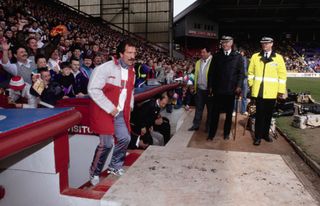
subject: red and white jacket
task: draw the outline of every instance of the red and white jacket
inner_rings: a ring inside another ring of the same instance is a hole
[[[96,134],[113,135],[114,133],[114,117],[110,113],[118,106],[119,102],[119,98],[121,91],[125,88],[127,89],[127,93],[123,111],[124,117],[127,127],[130,133],[130,113],[133,108],[134,102],[134,86],[135,74],[133,66],[128,68],[128,80],[123,82],[121,75],[121,67],[116,58],[115,59],[100,65],[94,69],[90,77],[88,88],[88,93],[91,98],[89,108],[89,115],[90,127]]]

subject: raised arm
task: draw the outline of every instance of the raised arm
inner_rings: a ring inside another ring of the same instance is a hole
[[[15,64],[11,64],[9,59],[9,55],[10,43],[9,45],[5,39],[2,43],[3,55],[1,62],[2,65],[5,71],[6,71],[12,75],[16,76],[18,73],[17,66]]]

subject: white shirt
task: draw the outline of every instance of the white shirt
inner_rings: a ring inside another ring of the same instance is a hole
[[[0,60],[0,63],[6,71],[14,76],[17,76],[18,75],[18,71],[17,66],[16,64],[9,63],[11,62],[9,60],[6,64],[2,63],[2,60]],[[17,62],[19,66],[23,66],[22,65],[26,67],[31,69],[31,63],[32,61],[28,59],[27,58],[27,63]]]
[[[118,111],[123,111],[125,103],[125,102],[127,95],[127,90],[126,85],[121,91],[120,95],[119,96],[119,103],[117,107]],[[128,69],[125,69],[121,67],[121,80],[124,81],[128,81]]]
[[[224,51],[224,54],[228,56],[230,55],[231,51],[231,49],[227,51]]]
[[[271,51],[267,52],[264,52],[264,57],[265,57],[269,58],[271,54]]]
[[[204,90],[207,89],[207,75],[206,77],[208,67],[207,66],[210,61],[211,61],[212,55],[211,55],[205,60],[201,59],[199,75],[198,80],[198,86],[199,88]]]
[[[44,44],[40,39],[37,43],[37,47],[40,48],[41,48],[45,45]]]
[[[72,73],[75,79],[76,77],[80,72],[80,70],[79,70],[75,72],[73,70]]]
[[[212,57],[212,55],[211,55],[205,60],[201,59],[201,63],[200,68],[202,72],[204,69],[205,67],[206,69],[206,67],[208,63],[208,61],[209,63]]]
[[[61,69],[59,65],[59,60],[55,60],[51,58],[49,58],[48,62],[49,70],[55,69],[53,68],[56,67],[58,68],[58,70],[62,70]]]
[[[18,60],[17,64],[21,67],[23,66],[27,68],[31,68],[31,65],[32,61],[28,59],[27,58],[27,63],[19,62]]]
[[[31,33],[42,33],[42,30],[39,28],[34,29],[34,28],[31,27],[31,29],[30,27],[28,31]]]

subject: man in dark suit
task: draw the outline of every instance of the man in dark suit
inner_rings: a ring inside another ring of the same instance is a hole
[[[156,99],[152,99],[144,103],[140,106],[135,107],[134,111],[132,113],[131,123],[132,127],[132,136],[130,144],[130,148],[135,148],[137,147],[145,149],[148,145],[161,145],[165,144],[169,141],[170,137],[170,124],[168,119],[161,117],[160,112],[167,104],[169,99],[166,93],[163,93],[160,97]],[[137,142],[139,135],[140,137],[140,142]]]
[[[232,121],[232,114],[234,106],[235,95],[239,96],[241,93],[241,87],[243,79],[244,74],[243,69],[243,61],[241,55],[232,49],[233,43],[233,38],[230,36],[222,36],[221,43],[222,49],[213,56],[212,63],[212,68],[209,69],[208,80],[209,95],[212,96],[213,102],[211,116],[211,120],[208,137],[208,140],[212,140],[215,136],[218,126],[220,112],[224,111],[226,113],[226,117],[224,127],[224,138],[225,140],[229,139]]]

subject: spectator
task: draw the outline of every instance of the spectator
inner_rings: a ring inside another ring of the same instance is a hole
[[[80,61],[77,59],[73,58],[72,60],[71,58],[71,63],[72,73],[74,77],[75,83],[73,89],[74,87],[74,92],[77,97],[82,97],[86,95],[87,93],[87,88],[89,80],[88,76],[86,74],[80,67]]]
[[[243,83],[241,89],[241,106],[240,113],[244,115],[248,115],[247,108],[247,97],[249,88],[248,87],[248,69],[249,61],[247,57],[246,58],[246,54],[245,50],[241,49],[240,52],[240,56],[241,54],[243,62],[244,76]]]
[[[5,70],[14,76],[21,76],[26,83],[31,84],[32,84],[31,77],[32,69],[35,68],[35,64],[31,62],[28,58],[27,50],[23,47],[19,47],[15,50],[14,55],[18,62],[14,64],[10,62],[9,57],[9,53],[10,45],[5,41],[2,42],[3,55],[1,63],[4,69]]]
[[[92,66],[93,68],[92,60],[92,56],[87,54],[85,55],[84,55],[83,59],[83,63],[81,68],[83,72],[84,71],[85,72],[85,76],[89,79],[89,78],[91,74],[93,69]]]
[[[62,98],[64,94],[62,88],[57,82],[51,81],[50,82],[51,78],[50,72],[47,67],[43,68],[38,68],[38,72],[39,72],[41,76],[41,82],[43,89],[37,90],[33,86],[30,92],[31,92],[31,94],[35,96],[40,97],[40,100],[50,105],[54,106],[58,100]]]
[[[145,85],[148,78],[148,74],[151,72],[152,68],[151,68],[153,64],[153,62],[150,58],[148,61],[148,64],[142,64],[138,65],[137,70],[137,76],[136,80],[135,87],[143,87],[143,85]]]
[[[102,60],[101,53],[100,55],[99,53],[95,55],[93,61],[93,66],[94,68],[102,64]]]
[[[72,49],[72,58],[77,59],[81,62],[82,61],[81,54],[81,48],[77,45],[75,45]]]
[[[37,33],[41,34],[42,32],[42,31],[38,26],[38,24],[35,20],[32,24],[32,26],[29,30],[30,33]]]
[[[30,84],[24,82],[23,78],[19,76],[15,76],[11,78],[9,85],[9,90],[8,88],[9,94],[9,102],[15,105],[16,108],[37,108],[38,103],[38,99],[34,96],[30,94],[30,90],[31,86]],[[17,101],[21,98],[23,98],[27,100],[27,103],[17,103]]]
[[[60,70],[60,68],[59,64],[61,63],[59,55],[59,51],[56,49],[54,50],[52,51],[54,52],[52,52],[48,61],[48,69],[51,70],[55,71],[57,74]]]
[[[73,76],[71,67],[69,63],[63,62],[61,65],[61,73],[58,74],[57,78],[57,82],[62,86],[64,94],[63,99],[65,99],[71,97],[75,97],[74,86],[75,85],[75,81],[74,76]]]

